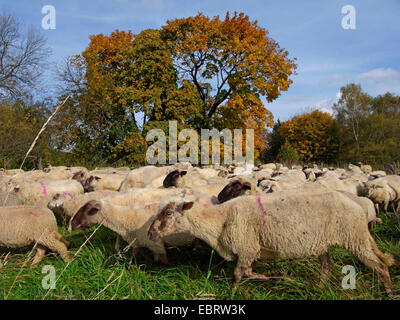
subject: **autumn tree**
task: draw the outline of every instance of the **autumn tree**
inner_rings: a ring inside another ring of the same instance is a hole
[[[297,66],[288,57],[288,53],[269,37],[267,32],[243,14],[235,14],[231,17],[228,13],[223,21],[216,17],[211,19],[202,15],[170,21],[160,30],[148,29],[136,34],[117,30],[108,36],[102,34],[91,36],[89,45],[83,53],[70,61],[62,75],[73,96],[69,105],[78,118],[70,123],[77,126],[68,132],[75,132],[74,151],[82,156],[95,150],[97,155],[109,162],[118,161],[127,156],[127,150],[142,150],[140,146],[134,147],[151,128],[160,128],[167,133],[169,120],[177,120],[179,130],[188,127],[197,129],[214,128],[221,130],[225,128],[254,128],[256,135],[255,144],[257,149],[262,149],[264,145],[263,135],[265,126],[272,126],[273,117],[263,104],[262,97],[269,101],[276,99],[292,82],[289,78]]]
[[[330,114],[316,110],[310,113],[306,113],[292,118],[292,119],[281,124],[280,133],[285,142],[284,144],[293,148],[297,151],[300,159],[306,162],[314,161],[318,162],[322,161],[327,162],[333,161],[336,157],[338,141],[336,124],[334,120]]]
[[[234,13],[232,17],[228,12],[223,21],[217,16],[211,19],[200,13],[196,16],[180,19],[170,20],[162,29],[162,35],[173,54],[175,68],[178,74],[178,79],[183,79],[193,83],[198,97],[201,101],[201,121],[197,122],[196,128],[241,128],[250,127],[256,130],[256,147],[262,148],[264,128],[273,125],[273,116],[265,107],[261,99],[264,96],[269,103],[278,98],[281,92],[287,90],[292,82],[290,78],[296,67],[294,61],[288,58],[288,52],[280,48],[277,42],[270,38],[267,31],[259,26],[257,21],[251,22],[249,17],[241,13]],[[235,126],[225,126],[229,122],[233,122]]]

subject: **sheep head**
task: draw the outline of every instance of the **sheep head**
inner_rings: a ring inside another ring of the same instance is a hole
[[[218,199],[219,203],[222,203],[228,201],[232,199],[240,196],[244,194],[247,190],[251,190],[251,188],[252,188],[250,183],[241,179],[237,179],[227,184],[218,195]]]
[[[175,201],[171,201],[164,206],[160,208],[159,212],[156,217],[148,231],[148,236],[150,240],[154,241],[158,241],[167,235],[189,231],[190,225],[185,215],[185,211],[189,210],[193,207],[194,201],[177,201],[173,200]]]
[[[83,171],[79,171],[77,172],[73,175],[72,179],[76,180],[82,184],[84,187],[85,182],[87,179],[87,174]]]
[[[90,176],[84,183],[83,185],[85,192],[92,192],[96,190],[96,186],[97,182],[101,179],[101,177],[95,176]]]
[[[102,206],[100,202],[95,200],[92,200],[88,202],[78,210],[71,220],[71,226],[72,230],[83,229],[87,229],[94,225],[99,223],[99,218],[97,213],[100,211]]]
[[[183,176],[187,174],[187,171],[183,171],[176,169],[178,170],[174,170],[167,175],[164,180],[163,183],[164,188],[175,187],[181,187],[183,184]]]
[[[54,214],[64,217],[64,210],[63,205],[64,201],[68,200],[69,199],[65,194],[57,193],[56,193],[49,202],[47,206]]]

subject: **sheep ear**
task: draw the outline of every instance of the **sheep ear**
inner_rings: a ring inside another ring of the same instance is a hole
[[[187,171],[181,171],[180,174],[180,176],[183,176],[187,174]]]
[[[61,194],[60,193],[56,193],[53,198],[53,200],[58,200],[60,198]]]
[[[100,177],[96,176],[94,177],[96,180],[100,180],[102,178]]]
[[[246,190],[251,190],[251,184],[248,182],[247,182],[243,184],[243,189]]]
[[[189,202],[185,202],[181,204],[181,211],[183,211],[188,210],[192,208],[194,203],[195,202],[191,201]]]

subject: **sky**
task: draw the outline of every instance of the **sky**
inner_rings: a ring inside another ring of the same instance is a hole
[[[41,30],[48,39],[48,44],[52,51],[45,82],[49,87],[54,86],[54,67],[62,64],[68,56],[81,53],[88,45],[90,35],[102,33],[109,34],[116,29],[127,30],[137,33],[144,29],[161,27],[168,19],[181,18],[195,15],[199,12],[211,17],[218,15],[223,18],[227,11],[243,12],[262,27],[268,30],[270,36],[289,52],[291,58],[297,58],[298,68],[291,87],[272,103],[265,103],[266,107],[273,113],[275,118],[284,121],[303,112],[316,108],[329,112],[332,104],[338,99],[341,86],[354,82],[361,85],[364,90],[373,96],[390,92],[400,95],[400,0],[386,0],[381,2],[374,0],[282,0],[278,1],[264,0],[200,0],[196,1],[174,0],[89,0],[85,1],[71,0],[0,0],[0,9],[13,14],[19,18],[25,28],[33,27]],[[46,5],[52,5],[56,10],[56,29],[42,30],[42,9]],[[341,20],[347,15],[342,13],[342,8],[347,5],[355,7],[356,29],[343,29]]]

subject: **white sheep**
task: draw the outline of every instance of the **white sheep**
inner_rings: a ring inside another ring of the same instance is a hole
[[[43,258],[47,249],[57,252],[65,262],[69,261],[68,251],[67,249],[68,243],[58,232],[56,220],[52,212],[48,209],[29,206],[0,207],[0,246],[12,248],[17,248],[34,245],[37,252],[32,262],[32,266],[37,265]]]
[[[318,180],[315,183],[327,188],[327,189],[341,191],[345,191],[353,194],[358,196],[362,196],[366,193],[365,192],[364,184],[357,180],[349,179],[343,179],[332,178],[328,179],[324,179]]]
[[[61,193],[65,192],[74,195],[83,194],[84,192],[83,188],[81,184],[74,180],[46,180],[48,181],[29,182],[25,182],[14,186],[13,188],[17,195],[21,200],[25,204],[32,205],[42,201],[50,200],[51,196],[57,193]]]
[[[364,183],[365,188],[367,192],[369,198],[376,204],[378,209],[380,204],[384,205],[385,212],[387,212],[390,203],[395,203],[395,213],[397,214],[399,210],[400,204],[400,176],[393,175],[389,175],[384,177],[368,181]]]
[[[51,199],[48,203],[47,206],[54,214],[66,219],[67,217],[71,218],[84,204],[91,200],[96,200],[108,197],[114,195],[119,194],[118,192],[109,190],[95,190],[97,191],[76,195],[74,195],[67,192],[59,193],[54,194]]]
[[[127,175],[126,174],[112,173],[107,174],[100,174],[90,175],[86,180],[83,185],[85,191],[90,192],[98,190],[108,190],[119,191],[121,184],[125,179]]]
[[[7,206],[13,206],[22,205],[23,203],[16,194],[15,192],[0,191],[0,207]]]
[[[195,238],[185,233],[177,234],[172,236],[166,237],[160,241],[152,241],[148,239],[147,235],[149,228],[155,217],[158,211],[159,202],[145,203],[139,203],[132,206],[119,206],[112,204],[106,200],[92,200],[87,203],[81,208],[78,211],[71,220],[71,224],[72,230],[81,229],[86,229],[93,225],[102,223],[106,227],[112,230],[122,237],[128,244],[132,246],[132,250],[133,258],[141,247],[145,247],[149,249],[153,252],[155,261],[159,259],[165,264],[169,265],[164,244],[165,243],[172,246],[177,246],[190,245]]]
[[[119,191],[125,191],[132,188],[143,188],[151,184],[153,180],[166,175],[176,167],[172,166],[159,167],[151,166],[146,166],[136,169],[132,170],[125,178],[121,184]]]
[[[187,170],[178,170],[178,169],[170,172],[165,178],[163,182],[164,188],[171,188],[169,187],[195,189],[202,192],[207,193],[211,195],[218,195],[225,186],[229,180],[219,177],[214,178],[206,180],[201,177],[199,173],[195,170],[185,171]]]
[[[149,231],[149,239],[155,241],[169,235],[188,232],[193,236],[206,242],[220,254],[225,260],[232,261],[237,258],[237,263],[234,273],[233,289],[236,288],[243,275],[256,279],[271,279],[265,275],[255,274],[252,270],[252,265],[255,260],[275,258],[288,259],[299,259],[315,256],[320,258],[323,274],[329,275],[330,266],[328,250],[333,246],[339,246],[351,252],[363,263],[377,272],[381,277],[387,293],[391,295],[392,287],[388,267],[394,263],[392,256],[381,252],[369,232],[364,212],[358,204],[339,192],[332,191],[306,197],[302,194],[297,195],[290,191],[288,198],[284,192],[274,193],[262,196],[248,196],[236,198],[223,204],[206,209],[195,203],[177,199],[173,199],[161,208]]]

